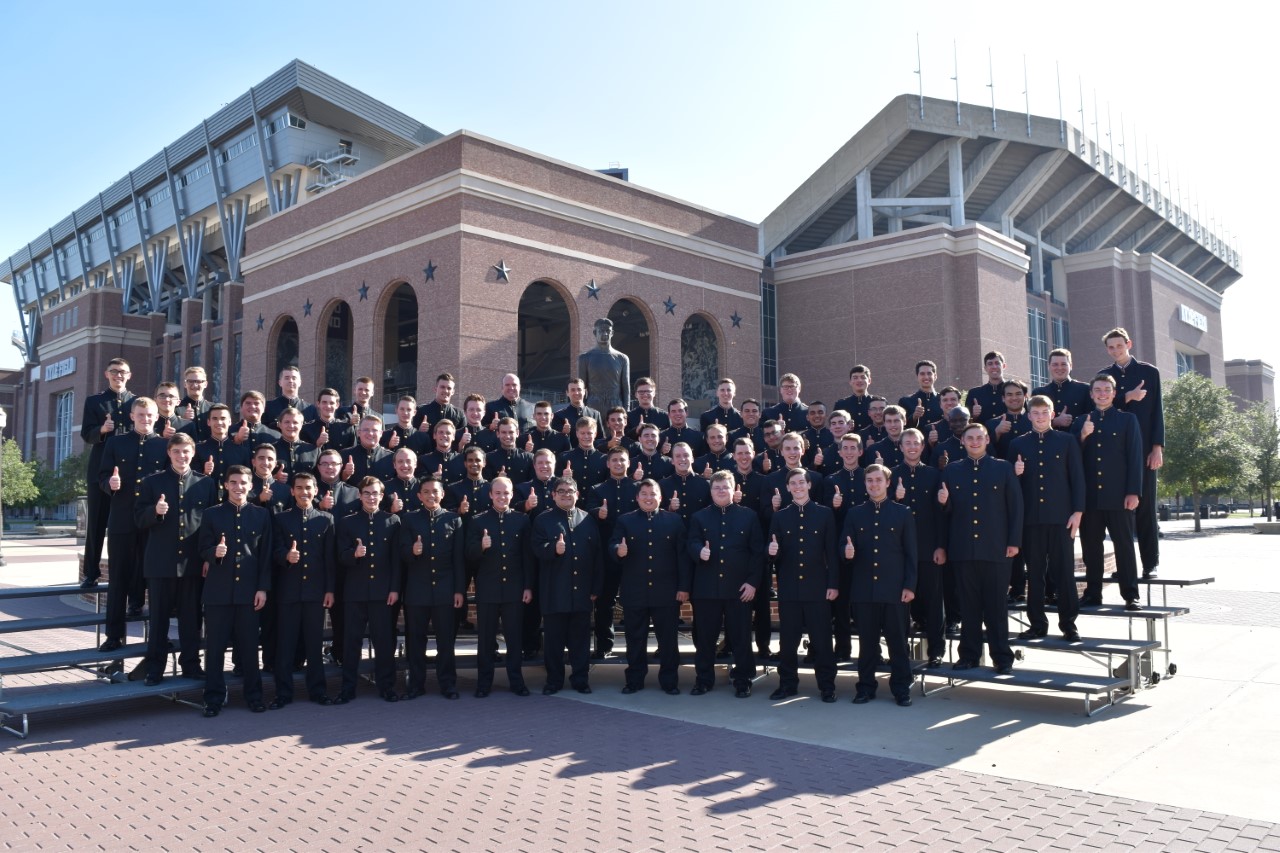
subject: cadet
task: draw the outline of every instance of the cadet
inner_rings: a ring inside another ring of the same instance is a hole
[[[1093,410],[1089,383],[1076,380],[1071,376],[1072,364],[1072,356],[1070,350],[1063,348],[1056,348],[1049,353],[1048,368],[1051,381],[1046,385],[1033,390],[1032,395],[1044,395],[1050,399],[1054,411],[1053,428],[1060,430],[1069,430],[1076,418]]]
[[[692,470],[693,454],[691,446],[684,442],[677,442],[671,450],[674,472],[661,482],[663,508],[678,515],[686,525],[693,513],[710,504],[710,488],[706,478],[695,475]]]
[[[919,387],[917,391],[899,400],[898,404],[904,411],[908,420],[906,426],[918,427],[941,418],[942,414],[940,395],[933,389],[937,373],[937,365],[929,360],[922,360],[916,363],[915,370]]]
[[[834,702],[836,665],[832,642],[831,602],[837,599],[840,575],[836,546],[835,516],[832,510],[810,500],[811,486],[805,469],[793,468],[787,472],[786,486],[792,499],[791,504],[772,516],[768,549],[777,578],[780,631],[779,686],[769,698],[776,701],[797,695],[798,689],[798,650],[802,634],[807,631],[817,684],[824,704]]]
[[[418,408],[413,421],[414,428],[421,428],[422,423],[427,423],[429,432],[434,434],[434,428],[443,420],[449,420],[456,429],[460,429],[466,421],[464,412],[451,403],[456,387],[456,380],[448,372],[437,375],[435,385],[435,395],[432,401]]]
[[[262,414],[262,420],[269,429],[278,430],[278,419],[285,408],[294,408],[301,412],[309,405],[300,395],[302,380],[300,371],[296,365],[290,365],[281,369],[278,376],[278,384],[281,394],[265,404]]]
[[[85,400],[81,423],[81,437],[89,447],[86,475],[89,486],[87,490],[87,523],[84,565],[85,576],[81,587],[90,588],[96,586],[100,577],[100,565],[103,541],[106,535],[110,510],[110,498],[101,489],[93,487],[98,481],[105,444],[113,436],[126,434],[132,430],[131,405],[134,396],[126,387],[131,374],[130,365],[122,358],[113,358],[107,365],[104,375],[108,382],[108,390],[91,396]]]
[[[640,426],[644,424],[655,424],[660,430],[666,430],[672,425],[667,413],[653,406],[656,390],[656,384],[652,378],[645,376],[636,381],[634,391],[637,405],[627,413],[626,435],[638,439]]]
[[[379,480],[390,475],[391,463],[391,453],[378,443],[382,430],[382,419],[376,415],[370,414],[360,419],[357,434],[357,442],[354,446],[342,451],[343,463],[341,478],[353,486],[357,486],[365,477],[372,476]]]
[[[1006,407],[1004,399],[1007,379],[1004,373],[1006,362],[1002,353],[993,350],[985,354],[983,360],[988,379],[984,384],[969,390],[964,404],[972,413],[973,419],[991,421],[1004,414]]]
[[[464,541],[462,521],[456,513],[443,509],[444,484],[435,479],[424,479],[418,487],[422,510],[401,514],[400,557],[404,574],[404,598],[406,625],[405,655],[408,665],[406,699],[417,698],[425,693],[427,635],[429,627],[434,626],[436,641],[435,667],[438,687],[444,698],[456,700],[455,613],[463,607],[466,581],[464,562]]]
[[[661,489],[651,477],[640,482],[637,493],[638,510],[618,516],[608,548],[621,567],[620,595],[625,626],[627,665],[623,693],[629,695],[643,689],[648,670],[648,636],[651,623],[657,641],[659,665],[658,684],[667,695],[678,695],[679,652],[677,630],[681,605],[688,600],[691,581],[691,565],[687,551],[686,526],[676,512],[660,509]]]
[[[332,448],[341,451],[352,446],[355,442],[355,427],[349,422],[338,418],[337,412],[340,407],[340,397],[337,391],[331,388],[325,388],[320,391],[315,408],[317,415],[315,420],[305,424],[301,432],[301,439],[322,449]]]
[[[180,416],[177,411],[179,396],[177,386],[174,382],[161,382],[156,389],[153,398],[156,402],[158,412],[156,421],[153,427],[153,432],[163,438],[167,439],[177,432],[189,432],[191,424],[189,420]]]
[[[570,404],[555,412],[552,423],[552,429],[572,439],[580,419],[587,418],[592,421],[597,431],[603,428],[604,422],[600,412],[585,405],[586,388],[583,379],[575,377],[569,380],[566,393]]]
[[[223,404],[213,404],[204,415],[207,437],[196,445],[194,468],[212,479],[220,502],[224,498],[222,486],[226,471],[232,464],[248,467],[252,464],[252,449],[244,444],[238,444],[230,437],[231,410]]]
[[[534,425],[534,415],[532,403],[520,397],[521,384],[519,376],[513,373],[507,373],[502,380],[503,389],[502,396],[486,404],[483,423],[487,425],[494,419],[511,418],[517,421],[516,430],[517,434],[527,431]]]
[[[940,471],[920,461],[925,442],[919,430],[913,428],[904,431],[901,442],[904,458],[903,463],[893,470],[890,486],[893,499],[911,509],[916,533],[917,576],[910,608],[914,621],[920,624],[927,639],[928,668],[938,668],[946,651],[944,628],[944,603],[942,574],[945,563],[945,553],[940,546],[939,530],[942,520],[936,501],[937,490],[942,479]]]
[[[544,661],[547,679],[542,695],[552,695],[564,687],[565,651],[567,645],[571,685],[578,693],[592,693],[588,681],[593,606],[601,591],[603,580],[602,553],[603,544],[598,524],[588,513],[577,507],[577,484],[571,477],[556,477],[552,484],[554,506],[538,515],[532,526],[532,550],[537,562],[538,594],[544,629]]]
[[[625,475],[629,466],[629,454],[623,447],[614,447],[606,454],[610,476],[606,481],[593,487],[585,498],[585,508],[597,515],[601,538],[608,542],[612,537],[614,523],[619,515],[636,509],[636,483]],[[621,567],[610,553],[604,560],[602,587],[595,601],[595,659],[603,659],[611,653],[614,643],[614,612],[620,580]]]
[[[839,445],[840,468],[825,481],[825,503],[832,508],[835,518],[837,531],[843,530],[844,521],[851,508],[866,501],[865,470],[858,465],[862,452],[860,435],[850,432],[842,436]],[[830,603],[835,656],[838,661],[849,660],[852,655],[852,633],[851,618],[852,610],[849,596],[852,580],[852,564],[842,559],[839,564],[840,579],[837,598]]]
[[[205,400],[203,395],[209,385],[205,369],[199,365],[186,368],[183,375],[183,382],[186,393],[179,403],[178,407],[181,414],[189,423],[185,431],[192,436],[198,444],[210,437],[209,429],[205,417],[215,401]]]
[[[671,426],[662,432],[661,439],[661,451],[663,455],[670,456],[674,451],[674,446],[682,441],[689,445],[692,454],[695,458],[705,452],[703,434],[699,431],[689,427],[687,422],[688,412],[688,405],[685,400],[678,398],[668,402],[667,411]]]
[[[904,707],[912,704],[909,692],[913,677],[907,644],[909,616],[908,605],[914,597],[918,563],[915,524],[911,511],[905,506],[888,499],[888,488],[891,472],[884,465],[872,464],[864,473],[869,500],[849,510],[842,531],[844,558],[853,562],[851,593],[859,635],[858,678],[853,704],[865,704],[874,698],[877,688],[876,671],[880,661],[879,638],[883,632],[889,650],[890,688],[897,704]]]
[[[497,433],[499,446],[487,455],[485,471],[486,478],[491,479],[501,475],[510,478],[514,484],[524,483],[533,475],[532,464],[532,454],[521,450],[517,447],[518,425],[515,419],[510,417],[502,417],[497,420]]]
[[[779,403],[763,411],[761,417],[766,420],[770,419],[782,422],[787,432],[802,432],[807,426],[807,407],[800,399],[801,380],[795,373],[788,373],[779,378],[779,392],[781,399]]]
[[[725,426],[726,434],[743,426],[743,419],[741,413],[733,406],[733,401],[736,391],[736,386],[733,380],[726,377],[718,380],[716,392],[717,398],[717,406],[701,414],[699,419],[702,432],[706,434],[710,425],[717,424]]]
[[[265,397],[260,391],[250,390],[243,393],[239,402],[240,412],[240,419],[232,428],[232,438],[238,444],[254,447],[264,442],[273,442],[281,437],[280,432],[262,422],[262,413],[266,404]]]
[[[534,426],[525,432],[518,441],[518,445],[527,453],[531,454],[545,448],[557,456],[571,449],[570,439],[566,434],[553,430],[551,426],[553,415],[551,403],[544,400],[534,404]]]
[[[866,365],[856,364],[851,369],[849,375],[850,396],[836,400],[834,408],[849,413],[851,430],[857,432],[867,428],[871,425],[869,410],[871,399],[869,388],[871,380],[871,371]]]
[[[281,437],[275,443],[277,461],[288,478],[299,472],[314,472],[320,450],[313,444],[303,441],[300,434],[303,423],[303,415],[300,410],[290,407],[280,413],[278,421]]]

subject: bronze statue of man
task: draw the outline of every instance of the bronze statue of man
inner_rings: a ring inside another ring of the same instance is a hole
[[[596,347],[580,355],[578,361],[578,376],[585,382],[587,389],[586,403],[602,412],[614,406],[630,409],[630,366],[628,356],[612,347],[613,322],[606,318],[596,319],[593,329],[596,340]]]

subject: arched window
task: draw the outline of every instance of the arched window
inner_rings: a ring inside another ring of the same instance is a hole
[[[383,329],[383,401],[394,406],[399,397],[405,394],[417,395],[418,331],[418,302],[413,287],[402,282],[394,290],[386,307]]]
[[[568,305],[557,286],[545,281],[535,281],[527,287],[521,297],[518,316],[518,344],[517,371],[522,383],[522,397],[531,400],[555,400],[562,396],[570,376],[571,364],[571,321]]]
[[[276,336],[275,359],[275,366],[269,378],[273,380],[270,384],[274,385],[274,379],[284,367],[291,365],[297,365],[299,354],[299,330],[296,321],[291,317],[286,317],[280,325]]]
[[[351,397],[353,317],[349,305],[344,301],[337,301],[324,315],[324,321],[320,335],[324,382],[323,386],[337,389],[344,404],[350,401]]]
[[[694,314],[685,322],[681,336],[682,395],[690,404],[690,411],[696,410],[694,401],[705,401],[710,405],[715,398],[716,382],[720,375],[718,336],[710,322],[702,314]]]

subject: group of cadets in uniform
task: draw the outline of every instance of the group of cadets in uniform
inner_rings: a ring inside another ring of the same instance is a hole
[[[718,381],[715,405],[692,421],[685,400],[655,406],[656,385],[647,376],[636,381],[634,409],[592,410],[582,380],[570,381],[564,408],[521,398],[519,377],[508,373],[498,400],[471,393],[456,407],[454,377],[439,375],[430,403],[401,396],[389,424],[373,410],[374,380],[360,377],[348,406],[328,387],[309,405],[296,367],[282,369],[276,398],[248,390],[233,409],[204,399],[205,370],[194,366],[184,373],[185,396],[164,382],[150,399],[128,392],[129,364],[116,358],[107,367],[108,390],[87,400],[82,421],[91,477],[85,587],[94,587],[105,535],[109,569],[105,652],[123,645],[127,620],[140,618],[146,590],[151,623],[144,668],[149,685],[163,679],[171,612],[178,615],[180,673],[205,682],[205,715],[217,716],[225,699],[224,656],[231,649],[250,709],[281,708],[293,701],[292,671],[303,666],[309,700],[343,705],[356,697],[364,636],[372,641],[376,690],[386,701],[420,697],[426,690],[428,635],[436,637],[435,679],[442,696],[457,699],[455,637],[461,627],[476,628],[478,698],[491,692],[502,628],[509,690],[528,696],[522,666],[542,654],[548,696],[565,687],[588,693],[590,661],[613,653],[616,604],[623,610],[627,695],[646,687],[649,631],[656,634],[659,688],[678,695],[680,607],[693,604],[694,696],[714,689],[716,658],[731,658],[730,681],[737,697],[750,697],[758,658],[778,661],[777,701],[797,694],[802,634],[822,702],[834,702],[836,663],[852,658],[852,636],[859,635],[855,705],[874,699],[884,638],[894,701],[910,705],[909,633],[919,630],[931,668],[942,666],[948,636],[959,640],[955,670],[978,666],[984,638],[996,670],[1011,670],[1008,605],[1026,601],[1028,638],[1048,635],[1047,604],[1055,604],[1060,633],[1074,641],[1079,608],[1102,603],[1103,537],[1110,533],[1124,606],[1137,610],[1139,553],[1145,578],[1159,566],[1154,513],[1155,473],[1162,463],[1163,417],[1158,370],[1131,357],[1129,334],[1118,327],[1103,339],[1113,363],[1088,383],[1072,379],[1069,350],[1049,354],[1050,383],[1034,390],[1007,375],[1000,352],[985,355],[986,383],[967,391],[935,386],[936,364],[916,363],[917,389],[893,402],[871,392],[871,370],[858,364],[849,372],[850,395],[831,405],[802,402],[800,378],[784,374],[776,406],[736,400],[733,380]],[[342,666],[341,691],[327,695],[322,648],[326,610],[332,627],[331,658]],[[403,694],[396,688],[396,625],[404,615],[407,674]],[[1077,600],[1072,542],[1079,534],[1088,581]],[[280,674],[271,704],[264,702],[258,648],[265,668]],[[780,647],[771,650],[773,600],[777,601]],[[468,591],[474,595],[476,625],[466,624]]]

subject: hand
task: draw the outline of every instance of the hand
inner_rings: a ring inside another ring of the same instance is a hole
[[[975,401],[975,402],[971,410],[971,415],[972,419],[976,420],[981,416],[982,408],[981,404]]]
[[[895,492],[895,501],[901,501],[905,499],[906,495],[905,481],[900,477]]]
[[[119,466],[113,468],[112,476],[109,478],[108,483],[109,488],[113,491],[118,491],[121,487],[122,483],[118,467]]]
[[[356,543],[354,551],[354,557],[358,559],[366,556],[367,550],[360,539],[356,539]]]
[[[846,536],[846,543],[844,551],[844,558],[847,560],[853,560],[855,557],[855,549],[850,536]]]
[[[322,600],[322,607],[325,609],[329,609],[333,607],[335,597],[333,593],[325,593]]]
[[[439,464],[436,471],[433,478],[442,483],[444,483],[444,477],[443,464]]]
[[[353,457],[348,457],[340,472],[340,478],[344,480],[349,480],[354,477],[355,469]]]
[[[234,436],[234,442],[237,444],[243,444],[249,439],[249,429],[247,423],[242,421],[240,428],[236,432]]]
[[[835,601],[839,595],[839,591],[836,589],[828,589],[826,592],[826,601]]]
[[[923,399],[919,398],[918,397],[916,406],[913,413],[913,420],[918,423],[924,417],[926,410]]]
[[[772,535],[770,543],[768,547],[768,554],[772,557],[777,557],[779,550],[779,544],[776,535]]]
[[[1017,476],[1022,476],[1025,471],[1025,463],[1021,455],[1019,454],[1014,465],[1014,471]]]
[[[487,529],[484,529],[481,541],[482,550],[488,550],[492,545],[492,540]]]
[[[598,518],[601,520],[607,520],[608,516],[607,499],[604,499],[598,510]]]
[[[170,438],[177,432],[173,426],[171,421],[167,422],[165,427],[161,434],[163,438]]]
[[[1159,470],[1163,464],[1163,448],[1159,445],[1154,445],[1151,451],[1147,458],[1147,467],[1152,470]]]
[[[1125,496],[1124,505],[1125,510],[1130,511],[1136,510],[1139,504],[1140,500],[1139,496],[1131,494]]]
[[[455,592],[453,602],[454,609],[459,609],[463,607],[464,603],[464,598],[463,594]]]
[[[264,481],[261,491],[259,492],[258,499],[261,504],[268,505],[272,502],[273,494],[269,481]]]
[[[393,514],[399,514],[404,508],[404,503],[399,494],[398,493],[393,495],[392,502],[390,506],[390,512]]]
[[[332,510],[335,504],[334,493],[333,491],[328,491],[320,502],[319,508],[324,511]]]
[[[260,590],[255,593],[253,605],[254,610],[257,611],[262,610],[265,605],[267,599],[267,595],[265,591]]]
[[[709,561],[711,558],[711,550],[709,540],[704,545],[700,552],[700,559],[703,561]]]
[[[947,558],[945,549],[941,548],[936,548],[933,553],[933,563],[936,565],[941,566],[945,564]]]
[[[535,488],[531,488],[530,491],[529,496],[524,503],[524,508],[526,512],[529,512],[536,508],[538,504],[538,496]]]
[[[928,438],[929,446],[936,446],[939,440],[936,423],[931,428]]]
[[[1016,557],[1020,550],[1018,546],[1008,546],[1006,549],[1006,558],[1011,558]]]
[[[112,416],[108,413],[100,429],[100,434],[105,435],[113,433],[115,430],[115,424]]]
[[[814,465],[818,467],[822,467],[824,463],[824,459],[822,449],[819,447],[816,452],[814,458]]]
[[[391,606],[395,605],[399,598],[399,594],[397,591],[393,591],[388,594],[387,602],[387,606]]]
[[[1075,512],[1070,516],[1066,525],[1069,531],[1070,536],[1073,540],[1077,537],[1082,516],[1082,512]]]
[[[204,462],[203,471],[206,476],[212,476],[215,469],[214,461],[212,455]]]
[[[1141,401],[1145,399],[1147,392],[1144,387],[1145,380],[1141,380],[1135,388],[1125,393],[1125,402]]]
[[[903,589],[901,596],[901,603],[907,604],[914,600],[915,596],[914,592],[909,589]]]
[[[1072,419],[1071,415],[1067,413],[1065,406],[1064,410],[1056,415],[1052,420],[1052,424],[1055,428],[1064,429],[1070,426]]]
[[[949,463],[949,452],[944,451],[941,457],[940,462],[940,469],[945,469]]]
[[[555,551],[558,556],[564,555],[566,551],[566,545],[563,532],[559,534],[555,547]]]
[[[562,434],[569,436],[571,433],[571,426],[568,418],[565,418],[561,430]]]
[[[627,557],[629,550],[624,536],[615,550],[616,556],[621,559]]]
[[[669,503],[669,510],[672,512],[678,512],[681,505],[678,495],[673,493],[672,497]]]
[[[782,500],[779,489],[775,488],[774,494],[771,500],[772,507],[775,512],[780,511],[782,504]]]
[[[704,466],[701,476],[705,479],[709,480],[714,472],[712,465],[709,463]]]
[[[414,556],[421,556],[424,552],[424,548],[422,536],[418,534],[412,548],[412,552]]]
[[[996,428],[995,432],[997,436],[1002,436],[1011,430],[1011,423],[1009,419],[1010,415],[1005,415],[1000,421]]]
[[[285,470],[283,464],[276,464],[273,475],[276,482],[287,483],[288,479],[288,474]]]
[[[188,420],[191,421],[195,420],[195,411],[193,406],[189,403],[185,408],[183,412],[183,417]]]
[[[329,440],[329,436],[327,431],[327,427],[322,426],[321,430],[316,439],[315,443],[318,448],[323,448],[325,444],[327,444]]]
[[[938,504],[945,506],[949,498],[949,491],[945,482],[945,480],[941,485],[938,492]]]
[[[155,514],[159,517],[163,518],[167,513],[169,507],[164,493],[162,493],[157,502],[155,508]]]
[[[617,435],[612,435],[607,443],[607,449],[612,449],[620,445],[621,441],[621,436]]]
[[[666,439],[660,449],[660,454],[664,456],[670,456],[672,448],[670,441]]]
[[[676,600],[681,603],[686,603],[689,599],[689,595],[687,591],[678,591],[676,594]]]
[[[497,476],[505,478],[508,477],[507,470],[504,464],[500,469]]]
[[[208,578],[207,577],[209,569],[209,562],[204,562],[202,566],[202,577]]]
[[[566,460],[565,467],[562,472],[562,476],[569,478],[573,478],[573,471],[571,461]]]
[[[772,466],[771,459],[769,454],[766,450],[764,453],[764,458],[762,462],[762,471],[765,473],[770,473]]]
[[[533,594],[531,589],[524,589],[522,596],[522,603],[527,604],[531,603],[533,599]]]
[[[458,446],[460,450],[465,447],[471,442],[472,438],[469,428],[465,428],[461,436],[458,440]]]
[[[884,461],[881,452],[877,451],[875,458],[875,464],[883,465]]]
[[[529,433],[524,447],[525,451],[531,453],[534,451],[534,443],[532,437],[532,433]]]
[[[742,494],[741,484],[735,483],[735,488],[733,496],[733,502],[736,504],[741,504],[743,497],[743,492]]]
[[[222,534],[218,544],[215,548],[215,557],[220,560],[225,557],[228,551],[225,534]]]
[[[831,505],[832,509],[839,509],[843,504],[843,497],[838,485],[834,487],[834,494],[832,498]]]
[[[301,555],[300,551],[298,549],[296,540],[292,540],[290,550],[286,553],[286,561],[292,564],[296,564],[300,561]]]
[[[469,498],[465,494],[459,504],[459,514],[464,515],[469,514],[470,510]]]
[[[425,433],[430,433],[431,429],[433,425],[425,418],[420,422],[418,427],[418,431]]]
[[[391,436],[388,442],[389,449],[396,449],[400,444],[400,440],[399,431],[393,427],[391,431]]]
[[[632,476],[634,481],[639,482],[644,479],[644,474],[643,465],[638,462],[636,468]]]
[[[747,603],[751,602],[754,599],[756,590],[753,586],[747,583],[741,584],[740,591],[741,595],[740,598],[742,602]]]

